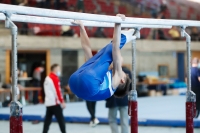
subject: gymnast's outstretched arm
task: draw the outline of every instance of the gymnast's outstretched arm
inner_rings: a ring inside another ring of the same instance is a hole
[[[120,45],[121,37],[121,24],[117,23],[116,23],[114,28],[113,39],[112,45],[113,45],[112,51],[113,61],[113,72],[114,76],[113,74],[112,86],[115,88],[117,88],[120,83],[121,78],[122,74],[122,59],[123,61],[121,54],[119,46]],[[123,21],[125,19],[125,15],[120,14],[116,15],[122,18]]]
[[[83,48],[86,60],[86,61],[92,57],[93,56],[92,53],[90,42],[89,38],[83,24],[80,20],[75,20],[75,21],[71,23],[78,25],[80,28],[80,35],[82,48]]]

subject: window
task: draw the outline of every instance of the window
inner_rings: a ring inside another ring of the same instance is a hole
[[[169,75],[168,76],[169,70],[169,69],[168,65],[166,65],[162,64],[163,65],[159,64],[161,65],[158,65],[158,73],[160,77],[168,77]]]
[[[72,50],[68,51],[64,50],[63,52],[62,50],[62,77],[61,82],[63,87],[64,86],[68,84],[69,77],[77,70],[78,66],[78,51],[70,51]]]

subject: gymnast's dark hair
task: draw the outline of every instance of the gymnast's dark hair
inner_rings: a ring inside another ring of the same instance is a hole
[[[53,64],[50,69],[51,69],[52,72],[56,67],[60,66],[57,64]]]
[[[130,79],[128,74],[126,74],[126,78],[125,83],[119,85],[116,90],[114,94],[114,96],[118,98],[122,98],[127,95],[131,88],[131,79]]]

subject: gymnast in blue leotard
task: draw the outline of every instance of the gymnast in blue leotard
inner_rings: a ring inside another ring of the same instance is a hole
[[[91,101],[103,100],[108,98],[112,96],[113,94],[117,97],[122,97],[126,95],[129,91],[131,81],[129,77],[122,70],[122,61],[123,59],[121,55],[120,49],[127,43],[134,39],[133,32],[134,34],[134,29],[126,30],[128,31],[122,31],[121,33],[121,24],[116,23],[114,28],[113,39],[111,42],[102,49],[95,55],[93,57],[89,39],[85,30],[84,26],[82,22],[78,20],[77,20],[73,22],[72,23],[79,26],[80,28],[80,32],[81,44],[86,58],[86,62],[75,72],[71,75],[69,80],[69,84],[71,91],[79,97],[86,100]],[[121,14],[116,15],[120,17],[121,17],[122,20],[125,20],[125,16]],[[113,62],[113,69],[109,71],[109,67],[112,62]]]

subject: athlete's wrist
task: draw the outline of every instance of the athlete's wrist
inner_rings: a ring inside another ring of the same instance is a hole
[[[78,26],[82,29],[84,29],[84,25],[82,24],[81,24]]]

